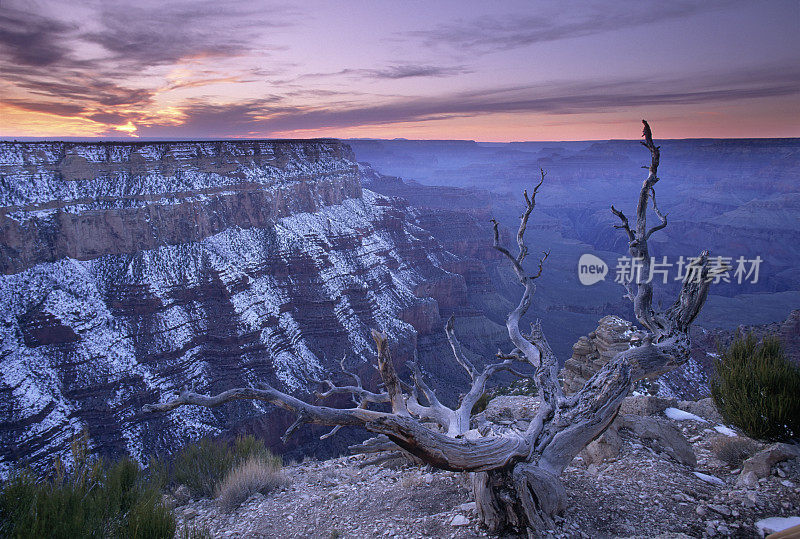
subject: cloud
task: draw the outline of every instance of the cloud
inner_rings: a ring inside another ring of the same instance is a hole
[[[800,94],[800,67],[774,66],[754,71],[746,70],[713,76],[694,76],[675,79],[622,80],[593,83],[556,83],[544,85],[490,88],[435,97],[395,99],[374,105],[358,105],[314,107],[294,107],[279,100],[257,100],[229,105],[197,104],[182,110],[187,120],[180,126],[160,126],[155,123],[142,129],[141,136],[175,136],[182,132],[218,136],[232,136],[248,133],[258,136],[268,136],[289,131],[428,121],[457,117],[502,113],[570,114],[604,112],[647,106],[723,103],[739,100]]]
[[[20,99],[3,99],[4,104],[12,106],[25,111],[44,113],[67,117],[72,117],[84,112],[85,108],[81,106],[67,103],[45,102],[33,102]]]
[[[0,13],[0,51],[7,61],[17,65],[43,67],[51,66],[64,60],[66,55],[63,42],[68,34],[76,28],[70,25],[57,20],[11,8],[4,8]]]
[[[168,86],[169,90],[184,88],[192,88],[216,84],[239,83],[257,82],[257,79],[245,79],[239,76],[235,76],[233,77],[218,77],[202,78],[177,82],[173,83]]]
[[[388,79],[392,80],[421,77],[448,77],[471,72],[463,66],[447,67],[428,65],[420,65],[407,64],[403,65],[395,65],[382,69],[376,69],[358,70],[362,76],[380,79]]]
[[[445,45],[475,53],[487,53],[525,47],[533,44],[586,36],[658,22],[687,17],[701,12],[726,6],[734,2],[728,0],[701,2],[685,0],[674,0],[667,2],[644,2],[636,1],[590,4],[570,4],[540,15],[508,15],[500,17],[487,16],[472,20],[440,24],[430,29],[407,32],[398,36],[422,40],[426,47]]]
[[[92,15],[79,23],[67,22],[68,13],[55,4],[40,4],[4,0],[0,16],[0,78],[17,108],[65,117],[78,115],[93,121],[116,126],[143,115],[159,92],[229,82],[251,82],[253,77],[227,72],[220,74],[201,70],[189,78],[168,81],[150,68],[198,62],[212,57],[218,62],[245,55],[261,56],[278,49],[264,44],[259,38],[266,30],[292,25],[298,14],[294,9],[220,0],[206,0],[197,2],[141,0],[135,3],[101,2],[91,5]]]
[[[431,77],[435,78],[448,77],[473,72],[465,66],[439,66],[427,64],[410,64],[404,63],[391,65],[381,68],[347,68],[332,72],[305,73],[293,78],[285,80],[273,80],[272,83],[278,85],[291,85],[303,80],[314,79],[322,79],[340,77],[348,77],[354,79],[364,79],[395,80],[411,78],[420,78]]]
[[[115,61],[144,67],[176,63],[185,59],[216,57],[224,58],[237,56],[252,52],[263,53],[273,49],[255,45],[257,39],[266,29],[290,26],[294,11],[285,8],[273,7],[268,10],[256,7],[248,7],[249,3],[236,3],[205,0],[200,2],[164,2],[130,4],[104,3],[100,12],[101,30],[82,33],[83,39],[101,46],[110,53]]]
[[[33,76],[21,76],[16,79],[16,87],[27,89],[29,93],[66,100],[73,100],[82,103],[86,106],[106,106],[133,105],[142,106],[151,102],[154,92],[150,90],[138,88],[128,88],[107,80],[89,78],[85,79],[79,76],[66,76],[60,81],[46,79]]]

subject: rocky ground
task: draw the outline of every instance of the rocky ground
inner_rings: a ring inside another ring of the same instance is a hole
[[[568,508],[549,535],[558,538],[653,537],[762,537],[755,524],[764,518],[800,516],[800,459],[790,457],[797,447],[767,448],[762,444],[753,447],[760,452],[735,469],[718,459],[720,437],[734,439],[733,432],[720,428],[715,410],[706,402],[695,403],[640,397],[627,400],[610,434],[577,458],[562,476],[570,499]],[[256,494],[231,514],[223,514],[212,500],[195,500],[175,508],[180,527],[208,530],[213,537],[446,537],[459,538],[487,536],[479,524],[465,476],[460,474],[403,464],[368,465],[370,457],[359,455],[323,461],[309,461],[285,466],[287,485],[267,495]],[[513,420],[517,397],[503,397],[484,413],[497,421]],[[691,412],[694,417],[674,412],[680,409]]]

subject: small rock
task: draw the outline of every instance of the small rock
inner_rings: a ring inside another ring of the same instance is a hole
[[[655,415],[664,411],[665,409],[676,405],[676,400],[674,399],[645,395],[639,395],[624,398],[618,414],[651,415]]]
[[[724,421],[714,403],[711,397],[695,401],[679,401],[677,407],[682,410],[695,414],[717,423]]]
[[[469,520],[465,517],[462,515],[455,515],[449,523],[453,526],[464,526],[469,525]]]
[[[474,502],[468,502],[460,505],[459,508],[462,511],[468,512],[471,511],[476,511],[476,502],[472,501]]]
[[[617,420],[622,428],[629,430],[642,440],[648,440],[660,450],[666,453],[678,462],[693,467],[697,465],[697,459],[691,444],[686,439],[681,432],[672,425],[669,420],[655,417],[631,415],[620,415]]]
[[[724,486],[724,481],[714,476],[695,471],[693,474],[700,479],[708,483],[717,485]]]
[[[755,488],[758,483],[758,478],[755,473],[751,471],[742,472],[737,479],[736,486],[740,488]]]
[[[725,516],[730,516],[731,512],[729,508],[723,505],[715,504],[709,504],[709,508],[716,512]]]
[[[587,464],[598,463],[605,461],[610,461],[618,456],[622,446],[622,441],[616,429],[610,428],[589,444],[582,453],[584,460]]]

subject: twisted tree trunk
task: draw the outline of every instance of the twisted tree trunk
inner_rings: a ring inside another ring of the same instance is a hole
[[[259,388],[238,388],[210,397],[187,391],[169,402],[147,405],[144,411],[163,412],[185,405],[218,406],[232,400],[251,399],[267,401],[297,413],[297,420],[287,431],[286,436],[304,423],[332,425],[331,435],[343,425],[357,425],[385,437],[364,447],[398,448],[431,465],[446,470],[470,472],[479,516],[492,532],[514,529],[537,537],[553,527],[553,517],[566,507],[566,493],[559,476],[576,455],[610,425],[635,380],[656,377],[689,360],[689,329],[704,303],[715,272],[726,268],[709,269],[707,251],[691,263],[693,279],[686,280],[675,303],[664,312],[653,308],[653,288],[648,275],[640,275],[636,283],[625,283],[638,321],[649,331],[641,345],[619,353],[577,392],[566,398],[558,381],[558,362],[537,322],[525,336],[518,325],[528,309],[548,252],[540,259],[537,273],[528,276],[522,267],[528,252],[524,237],[535,199],[545,177],[544,170],[532,193],[524,192],[525,208],[517,234],[518,252],[516,256],[500,243],[498,225],[494,220],[494,245],[509,261],[524,291],[517,307],[509,314],[506,325],[514,349],[508,353],[498,352],[496,360],[479,372],[463,353],[450,319],[445,328],[456,362],[468,373],[473,383],[455,410],[442,404],[426,381],[416,363],[411,361],[412,383],[405,383],[397,376],[385,334],[373,330],[377,351],[377,366],[386,390],[379,392],[366,390],[358,376],[341,368],[355,380],[355,385],[341,387],[326,379],[328,389],[319,395],[350,394],[356,406],[347,410],[313,405],[264,384]],[[523,376],[512,368],[517,360],[535,367],[530,378],[537,389],[541,404],[524,432],[486,428],[479,433],[470,430],[470,411],[485,391],[487,382],[495,372],[508,371]],[[651,162],[637,202],[635,231],[624,214],[612,207],[629,239],[630,254],[649,269],[648,237],[666,226],[667,221],[655,202],[655,189],[660,153],[644,120],[644,146],[651,152]],[[651,204],[660,224],[647,228],[647,211]],[[392,408],[389,412],[370,409],[370,404]]]

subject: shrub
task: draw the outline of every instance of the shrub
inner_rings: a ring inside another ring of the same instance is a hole
[[[240,463],[227,474],[217,489],[217,498],[220,509],[228,514],[238,507],[252,495],[258,492],[265,494],[286,482],[280,470],[280,466],[273,460],[266,460],[254,455],[247,460]]]
[[[475,403],[472,408],[470,415],[473,416],[482,412],[487,408],[488,404],[492,397],[488,393],[484,393]]]
[[[752,438],[769,441],[790,441],[800,436],[800,369],[786,359],[780,342],[777,338],[767,337],[759,344],[753,334],[732,343],[727,351],[720,351],[720,357],[716,362],[717,378],[711,383],[711,393],[717,407],[725,420],[738,427]]]
[[[210,497],[213,493],[216,486],[232,465],[227,446],[223,442],[207,439],[202,439],[195,443],[188,444],[181,449],[174,458],[172,480],[177,484],[182,484],[187,486],[193,497]]]
[[[741,466],[744,461],[755,453],[759,448],[758,444],[749,438],[722,436],[713,439],[711,443],[711,449],[715,456],[732,468],[737,468]]]
[[[232,468],[252,457],[258,458],[267,463],[271,463],[279,467],[281,463],[280,457],[273,456],[265,446],[262,440],[257,440],[252,435],[237,438],[232,444],[221,440],[202,439],[181,449],[175,457],[173,464],[172,483],[176,485],[182,484],[187,486],[194,497],[211,497],[219,485]]]
[[[208,527],[203,526],[203,527],[191,525],[187,525],[179,529],[176,535],[176,539],[211,539],[212,535]]]
[[[0,536],[20,538],[41,538],[105,537],[126,538],[172,538],[175,532],[175,521],[173,515],[161,502],[160,482],[128,458],[112,463],[89,459],[86,436],[73,443],[72,451],[74,466],[70,474],[60,460],[56,460],[46,477],[42,477],[28,469],[13,474],[0,488]]]

